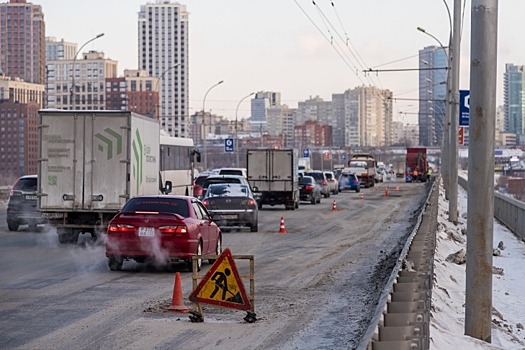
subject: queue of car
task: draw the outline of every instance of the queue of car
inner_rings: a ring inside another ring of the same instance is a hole
[[[139,263],[153,263],[159,265],[164,265],[177,261],[185,262],[191,270],[193,255],[220,255],[222,251],[222,230],[247,228],[252,232],[258,232],[258,217],[259,213],[258,196],[251,188],[246,176],[246,168],[224,168],[200,173],[194,179],[193,196],[165,195],[136,196],[128,200],[117,215],[111,220],[107,228],[107,238],[105,244],[105,252],[110,270],[117,271],[121,270],[125,261],[132,260]],[[37,200],[37,175],[20,177],[14,184],[8,205],[7,220],[9,230],[15,231],[22,225],[29,225],[30,229],[35,230],[38,224],[46,223],[38,211]],[[331,171],[310,170],[300,173],[299,180],[300,200],[309,202],[313,205],[321,203],[321,199],[345,190],[360,191],[359,182],[354,174],[346,173],[336,174]],[[203,262],[201,258],[197,262],[197,270],[201,268]],[[211,264],[215,259],[210,259]]]

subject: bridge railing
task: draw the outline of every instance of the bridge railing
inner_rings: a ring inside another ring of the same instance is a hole
[[[525,239],[525,203],[501,193],[495,192],[494,195],[494,217],[514,233],[523,239]],[[460,176],[457,183],[467,191],[468,189],[468,183],[465,177]]]

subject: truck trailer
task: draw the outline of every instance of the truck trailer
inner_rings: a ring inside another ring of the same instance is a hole
[[[258,201],[259,210],[264,205],[285,205],[286,210],[293,210],[299,208],[298,165],[298,152],[293,149],[251,149],[247,151],[247,178],[250,185],[259,198]]]
[[[141,195],[149,195],[169,192],[169,188],[163,188],[159,182],[159,121],[128,111],[90,111],[40,110],[39,115],[39,143],[38,176],[39,180],[38,199],[40,212],[56,230],[60,243],[76,243],[80,233],[88,233],[95,239],[105,232],[108,223],[130,197]]]
[[[408,147],[407,151],[405,163],[406,163],[406,182],[426,182],[427,178],[428,165],[427,156],[427,149],[424,147]],[[417,175],[415,175],[415,170],[417,171]]]

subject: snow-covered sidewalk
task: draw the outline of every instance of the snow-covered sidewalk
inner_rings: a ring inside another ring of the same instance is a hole
[[[525,279],[523,272],[525,265],[525,243],[506,228],[494,220],[494,241],[493,245],[496,250],[502,241],[503,248],[499,249],[500,255],[493,257],[492,332],[492,344],[483,342],[464,335],[466,270],[466,265],[445,261],[449,255],[456,253],[462,249],[466,252],[466,235],[467,195],[465,190],[459,187],[458,196],[459,223],[457,227],[448,221],[448,202],[445,198],[442,184],[440,187],[437,240],[434,274],[435,275],[432,299],[431,322],[430,326],[431,348],[438,350],[455,348],[465,350],[476,349],[525,349]]]

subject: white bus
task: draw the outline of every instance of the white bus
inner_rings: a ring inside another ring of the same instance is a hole
[[[161,183],[164,184],[169,180],[172,184],[172,189],[170,194],[183,195],[193,195],[192,189],[194,176],[194,164],[195,156],[197,156],[197,161],[200,161],[200,154],[195,150],[194,146],[193,139],[189,138],[172,137],[166,134],[161,132],[160,139],[160,167]]]

